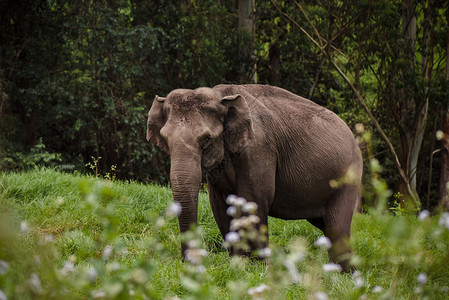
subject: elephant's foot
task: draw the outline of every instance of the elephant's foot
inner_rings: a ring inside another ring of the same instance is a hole
[[[331,249],[329,249],[329,257],[331,262],[339,264],[342,268],[343,272],[351,272],[355,270],[355,268],[350,264],[350,260],[352,253],[352,249],[347,240],[348,239],[343,239],[333,242]]]

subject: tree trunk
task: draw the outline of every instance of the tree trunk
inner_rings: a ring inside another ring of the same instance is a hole
[[[441,141],[441,168],[440,173],[439,194],[439,206],[449,210],[449,191],[448,187],[449,181],[449,105],[444,113],[443,120],[443,125],[442,130],[444,135]]]
[[[269,66],[271,74],[270,75],[270,84],[275,86],[279,85],[280,81],[280,73],[279,75],[281,62],[280,57],[280,52],[278,47],[276,43],[270,47],[269,52],[269,56],[270,66]]]
[[[255,0],[238,0],[238,6],[239,24],[239,28],[243,30],[248,32],[251,35],[253,35],[255,27],[254,16],[256,15],[254,14],[255,8]],[[257,70],[256,65],[254,65],[254,69],[253,76],[251,80],[254,83],[258,82],[257,81]]]
[[[412,98],[414,94],[412,85],[407,85],[401,90],[403,106],[400,109],[401,116],[400,125],[402,129],[400,132],[401,139],[400,156],[400,162],[403,167],[410,184],[411,191],[413,194],[411,198],[418,199],[416,187],[416,173],[419,155],[426,125],[428,109],[428,99],[426,99],[425,104],[419,108],[419,112],[417,115],[416,99]],[[402,18],[402,32],[404,41],[406,44],[402,54],[405,60],[410,61],[410,65],[409,69],[403,68],[403,82],[406,83],[410,80],[406,78],[415,72],[416,62],[416,51],[415,47],[416,35],[416,27],[415,6],[413,0],[403,0],[404,12]],[[404,198],[405,202],[400,204],[406,208],[415,208],[420,204],[413,201],[408,201]],[[399,190],[402,194],[406,195],[410,194],[404,182],[401,182]]]
[[[440,172],[439,195],[439,206],[449,210],[449,191],[448,187],[449,177],[449,102],[446,106],[445,111],[443,117],[442,127],[442,131],[444,135],[441,141],[441,167]],[[447,37],[446,60],[446,80],[449,80],[449,33]],[[446,15],[448,23],[449,21],[449,8]]]
[[[420,152],[423,140],[426,127],[428,111],[429,100],[427,98],[425,103],[421,109],[417,118],[416,125],[412,142],[412,146],[410,150],[410,156],[409,160],[410,162],[410,184],[414,192],[418,191],[417,190],[417,173],[418,159]]]
[[[239,25],[239,28],[243,29],[251,33],[253,32],[254,28],[254,23],[253,19],[254,15],[254,0],[238,0]]]

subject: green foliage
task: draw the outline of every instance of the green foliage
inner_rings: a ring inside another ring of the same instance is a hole
[[[449,258],[449,215],[445,213],[432,216],[422,212],[418,219],[413,216],[393,216],[385,210],[373,211],[367,215],[355,214],[351,242],[355,249],[351,260],[359,271],[352,274],[339,274],[337,266],[329,264],[325,244],[317,242],[322,233],[305,221],[284,221],[270,218],[270,251],[265,253],[270,258],[268,263],[241,257],[230,257],[221,245],[222,241],[212,216],[206,193],[201,195],[199,201],[199,227],[181,237],[188,242],[190,252],[187,261],[182,263],[179,251],[179,232],[176,217],[168,212],[172,197],[169,189],[156,186],[145,186],[140,183],[103,180],[93,177],[60,173],[50,169],[36,169],[23,173],[0,174],[0,203],[2,207],[0,222],[0,292],[8,299],[120,299],[135,298],[166,299],[172,297],[191,299],[229,298],[236,299],[308,299],[328,296],[333,299],[401,299],[408,298],[447,299],[449,274],[446,263]],[[251,237],[252,227],[243,230],[243,236]]]
[[[49,153],[60,153],[64,164],[72,164],[79,170],[84,170],[91,157],[102,157],[97,166],[100,173],[107,173],[112,165],[116,166],[116,177],[122,178],[168,182],[168,158],[156,147],[147,143],[145,139],[145,127],[148,110],[155,95],[164,95],[175,88],[191,88],[201,86],[212,86],[225,81],[242,82],[248,79],[254,64],[252,37],[233,28],[237,18],[230,3],[185,1],[180,5],[176,2],[167,3],[162,1],[89,1],[85,2],[45,1],[39,4],[28,0],[15,1],[2,1],[1,7],[0,64],[0,74],[2,98],[1,107],[0,156],[5,157],[17,152],[26,153],[38,143],[38,137],[42,136]],[[9,165],[2,164],[3,169],[12,169]]]
[[[15,170],[23,170],[31,168],[37,166],[45,166],[49,167],[58,165],[62,161],[61,154],[57,153],[50,153],[47,151],[42,138],[40,138],[37,144],[31,148],[30,152],[28,153],[17,152],[11,155],[11,157],[5,157],[4,159],[8,169]]]

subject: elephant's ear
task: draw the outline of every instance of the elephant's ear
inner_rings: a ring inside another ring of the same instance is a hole
[[[254,132],[249,109],[246,101],[242,95],[239,94],[228,96],[222,98],[222,104],[227,107],[227,111],[224,122],[223,138],[226,145],[231,152],[236,153],[241,152],[249,143],[254,136]]]
[[[160,97],[156,96],[154,100],[151,108],[148,115],[147,128],[147,140],[159,146],[162,150],[168,154],[169,152],[167,144],[164,138],[161,136],[160,131],[165,123],[165,118],[164,114],[163,109],[165,98]]]

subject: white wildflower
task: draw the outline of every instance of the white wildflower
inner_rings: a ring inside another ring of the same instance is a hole
[[[296,267],[296,263],[301,262],[299,261],[303,260],[306,255],[305,251],[298,251],[288,255],[286,259],[284,260],[283,264],[287,269],[289,273],[290,279],[293,283],[299,284],[302,279],[301,275],[298,271]]]
[[[94,299],[101,299],[106,298],[107,295],[105,291],[99,290],[95,290],[91,292],[91,297]]]
[[[125,256],[130,254],[130,252],[127,247],[121,247],[119,251],[118,252],[119,255]]]
[[[140,284],[144,284],[147,280],[148,279],[147,274],[145,270],[141,268],[136,268],[138,269],[134,269],[131,274],[131,277],[136,283]]]
[[[233,219],[231,222],[230,226],[230,230],[235,231],[236,231],[243,227],[242,224],[243,226],[242,220],[240,219]]]
[[[262,284],[259,286],[248,289],[248,294],[254,299],[263,299],[262,295],[264,291],[269,290],[270,288],[270,287],[264,284]]]
[[[342,267],[338,264],[333,263],[323,264],[323,271],[326,272],[340,272],[342,271]]]
[[[6,274],[6,273],[9,269],[9,264],[6,262],[2,260],[0,260],[0,275],[2,275]]]
[[[41,265],[41,259],[39,255],[35,255],[34,257],[34,261],[36,265]]]
[[[87,271],[87,276],[90,282],[93,283],[95,282],[98,276],[98,272],[95,267],[91,266]]]
[[[197,274],[201,274],[205,273],[206,269],[203,265],[200,265],[196,267],[196,272]]]
[[[289,270],[289,274],[290,278],[291,281],[296,284],[300,284],[302,279],[302,275],[296,270]]]
[[[1,290],[0,291],[0,300],[7,300],[7,297],[5,293]]]
[[[134,297],[135,295],[135,291],[131,289],[129,292],[129,296]]]
[[[113,247],[109,245],[105,246],[105,247],[102,252],[102,256],[104,260],[105,260],[109,259],[113,252]]]
[[[225,241],[232,244],[233,243],[235,243],[239,241],[240,239],[240,237],[238,233],[233,231],[229,232],[228,232],[225,237]]]
[[[365,132],[365,128],[363,123],[357,123],[355,126],[356,132],[360,134],[364,133]]]
[[[320,291],[318,293],[317,291],[314,295],[315,299],[320,300],[328,300],[329,298],[327,294],[327,293]]]
[[[45,245],[49,243],[53,243],[54,241],[54,239],[52,235],[50,234],[45,234],[43,238],[41,238],[39,242],[41,246],[42,245]]]
[[[251,226],[259,223],[260,222],[260,218],[258,216],[254,215],[249,215],[251,216],[243,217],[242,217],[238,219],[234,219],[231,221],[230,228],[233,231],[237,231],[242,228],[247,228],[251,227]]]
[[[298,262],[303,260],[306,256],[306,252],[304,251],[300,251],[290,254],[291,258],[294,262]]]
[[[61,205],[65,202],[64,198],[60,197],[57,197],[55,201],[56,206],[60,206]]]
[[[421,285],[427,284],[426,283],[428,280],[427,275],[424,273],[420,273],[417,278],[418,283]]]
[[[195,249],[187,249],[185,255],[186,260],[195,265],[200,265],[202,262],[202,258],[207,256],[207,251],[203,249],[199,249],[193,248]]]
[[[167,215],[172,217],[177,216],[179,216],[181,214],[182,208],[181,204],[178,202],[173,202],[168,206],[167,211]]]
[[[289,273],[290,279],[293,283],[299,284],[302,279],[302,277],[300,273],[298,271],[295,264],[292,260],[288,259],[287,258],[284,262],[284,265],[287,269]]]
[[[238,212],[237,208],[234,206],[229,206],[226,212],[227,214],[228,215],[232,217],[236,217]]]
[[[54,239],[52,235],[50,234],[45,234],[44,237],[44,242],[49,243],[53,243],[54,241]]]
[[[374,294],[378,294],[382,292],[383,290],[384,289],[380,286],[376,286],[374,287],[373,287],[372,291]]]
[[[155,222],[155,227],[157,228],[161,228],[165,225],[165,221],[163,217],[159,217]],[[168,212],[167,215],[171,216]]]
[[[267,258],[271,257],[272,251],[270,248],[266,247],[262,249],[260,249],[258,251],[258,255],[259,257],[264,259]]]
[[[114,272],[120,270],[121,266],[119,262],[115,261],[113,261],[113,262],[107,265],[107,270],[110,272]]]
[[[421,221],[423,221],[427,219],[430,215],[429,211],[428,210],[424,210],[420,212],[418,216],[418,220]]]
[[[26,221],[22,221],[20,224],[20,231],[24,234],[28,234],[29,232],[29,227],[27,222]]]
[[[355,285],[357,288],[361,288],[364,287],[365,283],[362,277],[355,277],[354,280],[355,281]]]
[[[321,236],[314,242],[315,246],[320,247],[327,249],[330,249],[332,245],[332,244],[329,238],[325,236]]]
[[[237,197],[236,199],[235,197],[234,205],[237,206],[242,207],[246,202],[246,200],[245,199],[241,197]]]
[[[33,273],[28,281],[30,287],[32,291],[36,294],[41,294],[42,290],[42,287],[40,279],[38,275],[34,273]]]
[[[247,202],[243,204],[242,209],[243,212],[251,214],[255,214],[257,212],[258,206],[256,203],[252,202]]]
[[[353,272],[353,276],[355,284],[355,285],[357,288],[361,288],[365,286],[365,284],[364,280],[360,271],[357,270]]]
[[[449,229],[449,214],[448,212],[444,212],[441,216],[439,220],[439,226],[444,227],[448,229]]]
[[[246,200],[245,199],[241,197],[237,197],[236,195],[229,195],[226,200],[226,202],[228,205],[239,206],[239,207],[243,206],[246,202]]]
[[[441,130],[439,130],[436,132],[436,136],[437,140],[441,140],[443,139],[445,135],[443,131]]]
[[[291,260],[295,264],[303,260],[306,256],[307,252],[307,248],[303,240],[296,240],[291,246],[291,251],[287,258],[287,259]]]
[[[252,224],[258,224],[260,222],[260,218],[257,216],[255,215],[251,215],[247,217],[249,223]]]
[[[187,244],[188,248],[194,249],[192,248],[198,248],[200,247],[200,243],[196,240],[190,240],[190,242],[189,240]]]
[[[73,262],[71,261],[65,261],[61,270],[60,269],[60,273],[64,276],[75,271],[75,267]]]
[[[232,195],[232,194],[228,196],[226,200],[226,203],[229,205],[234,205],[235,200],[237,197],[236,195]]]

